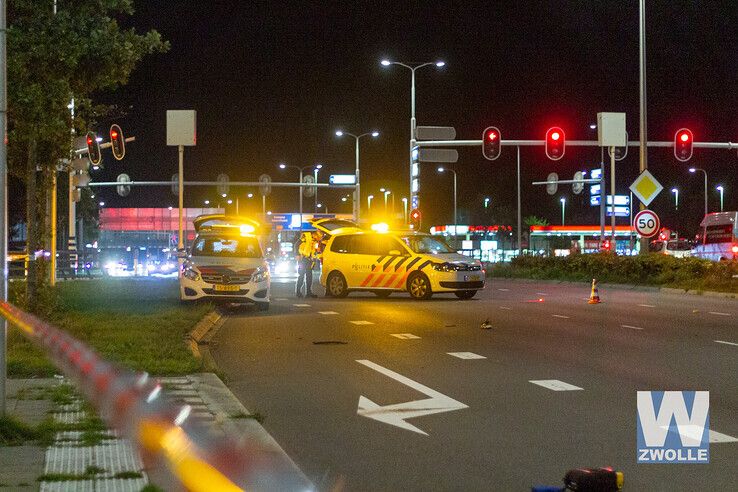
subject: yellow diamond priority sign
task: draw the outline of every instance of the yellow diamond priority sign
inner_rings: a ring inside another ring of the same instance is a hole
[[[630,187],[630,189],[644,205],[648,206],[653,200],[664,188],[649,171],[645,169],[633,183]]]

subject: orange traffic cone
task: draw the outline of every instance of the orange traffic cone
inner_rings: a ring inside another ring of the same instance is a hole
[[[591,293],[590,297],[588,301],[589,304],[596,304],[601,302],[598,291],[598,288],[596,279],[593,279],[592,282]]]

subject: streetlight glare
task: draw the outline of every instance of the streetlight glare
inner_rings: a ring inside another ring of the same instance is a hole
[[[204,203],[205,205],[209,205],[210,203],[210,201],[209,200],[205,200]]]
[[[677,193],[678,192],[677,188],[672,188],[671,192],[673,193]]]
[[[228,196],[227,195],[226,193],[222,193],[222,195],[220,195],[224,198]]]
[[[597,125],[595,124],[591,124],[589,125],[590,129],[595,130],[597,127]]]
[[[565,203],[566,201],[566,199],[564,198],[562,198],[560,199],[561,203]]]
[[[371,136],[376,138],[377,137],[379,136],[379,132],[377,131],[373,131],[371,134]]]
[[[385,59],[384,59],[380,61],[381,65],[386,67],[391,65],[391,62],[389,60]]]
[[[435,63],[436,66],[440,68],[445,66],[445,62],[443,61],[439,61]]]
[[[338,129],[335,133],[336,136],[340,137],[344,135],[343,131],[339,130]]]
[[[368,199],[372,199],[375,197],[373,195],[369,195],[368,198]]]
[[[249,198],[253,198],[254,194],[253,196],[253,193],[248,193],[247,197]]]
[[[318,164],[314,167],[319,170],[320,168],[321,170],[323,166],[322,164]]]
[[[385,188],[380,188],[380,190],[379,191],[383,193],[384,191],[385,193]]]
[[[279,167],[280,169],[284,169],[286,168],[286,164],[282,163],[280,165],[279,163]]]
[[[437,171],[442,173],[443,171],[444,173],[445,169],[444,167],[439,167],[438,166]]]
[[[723,191],[724,187],[723,189],[723,186],[718,186],[715,188],[719,191]]]
[[[696,172],[696,168],[689,168],[689,172],[691,173],[695,173]]]

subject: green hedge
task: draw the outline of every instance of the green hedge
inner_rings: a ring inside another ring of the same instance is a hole
[[[600,254],[582,254],[560,257],[523,256],[513,259],[510,264],[494,264],[488,270],[489,275],[496,277],[508,277],[576,281],[590,281],[594,278],[601,282],[661,286],[698,290],[712,290],[730,292],[738,292],[738,262],[714,262],[693,258],[679,258],[658,254],[634,256],[619,256],[607,253]]]

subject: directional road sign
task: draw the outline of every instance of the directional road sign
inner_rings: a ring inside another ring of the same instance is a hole
[[[663,189],[663,187],[649,171],[645,170],[633,183],[630,187],[630,189],[644,205],[648,206],[653,200]]]
[[[259,189],[262,196],[266,196],[270,195],[271,191],[271,177],[267,174],[262,174],[259,178],[260,185]]]
[[[660,220],[656,213],[647,209],[639,212],[634,219],[634,227],[637,233],[643,237],[649,238],[657,234],[660,229]]]
[[[315,196],[316,186],[309,186],[304,188],[303,189],[303,195],[308,198]],[[303,177],[303,183],[307,184],[311,184],[315,183],[315,178],[311,175],[307,175]]]
[[[416,126],[416,140],[454,140],[456,136],[456,131],[454,127],[434,126]]]
[[[356,174],[346,174],[344,175],[329,175],[329,184],[334,185],[352,185],[356,184]]]
[[[418,152],[418,160],[422,162],[450,163],[454,163],[458,161],[458,151],[451,149],[421,148]]]

